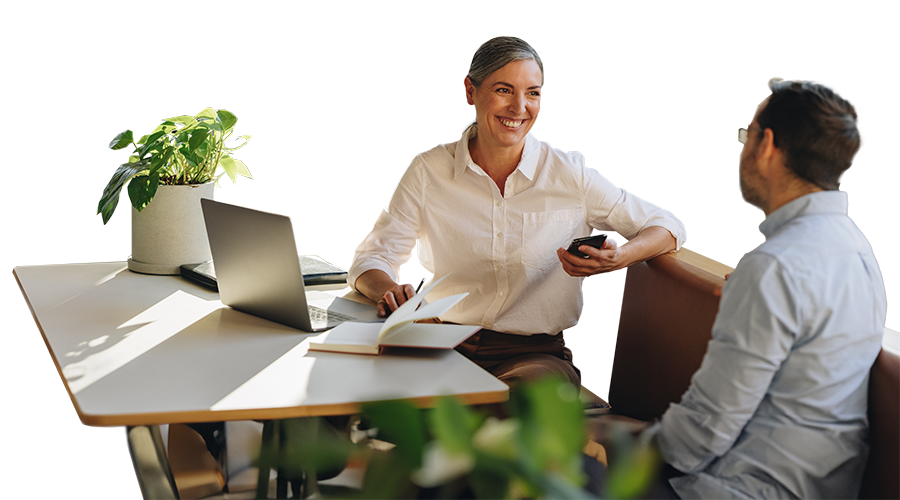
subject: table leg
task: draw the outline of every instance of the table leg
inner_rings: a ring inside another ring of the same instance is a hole
[[[276,487],[276,499],[286,499],[287,497],[288,474],[286,468],[284,456],[285,447],[285,428],[282,420],[277,423],[280,432],[278,437],[279,441],[278,453],[275,454],[278,457]],[[296,497],[296,492],[294,492]]]
[[[143,498],[148,499],[180,499],[174,477],[170,468],[165,448],[158,425],[152,426],[141,426],[127,427],[126,431],[129,450]]]
[[[287,498],[287,486],[290,481],[293,498],[308,498],[318,494],[317,471],[309,465],[301,470],[297,466],[291,444],[308,443],[313,442],[320,431],[321,418],[316,417],[266,421],[263,428],[262,444],[259,462],[259,472],[256,498],[268,498],[268,492],[270,471],[273,467],[277,470],[276,491],[276,498]]]
[[[318,488],[317,475],[318,471],[314,467],[310,466],[304,471],[305,479],[304,489],[303,493],[305,498],[317,496],[319,492]],[[325,431],[321,428],[322,418],[317,417],[313,418],[304,419],[307,424],[305,431],[306,432],[305,437],[314,437],[319,435],[319,433]]]

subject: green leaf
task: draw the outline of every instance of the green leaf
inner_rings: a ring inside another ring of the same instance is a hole
[[[159,130],[155,132],[154,132],[148,137],[147,138],[147,142],[146,140],[145,144],[152,144],[157,141],[158,141],[160,137],[163,137],[167,133],[163,130]]]
[[[128,193],[133,207],[140,212],[146,207],[155,195],[157,191],[159,183],[159,175],[157,173],[150,175],[139,175],[132,178],[128,186]]]
[[[117,135],[110,143],[109,146],[110,149],[117,150],[125,148],[133,142],[133,134],[131,130],[127,130]]]
[[[215,137],[214,134],[209,134],[204,141],[200,143],[193,153],[198,157],[198,162],[214,161],[216,155],[213,150]]]
[[[236,183],[236,176],[238,172],[237,162],[232,158],[228,155],[223,155],[220,159],[219,164],[232,181],[234,183]]]
[[[480,422],[478,416],[469,408],[464,406],[455,398],[443,397],[438,400],[437,406],[429,413],[431,428],[437,439],[446,450],[452,453],[469,453],[473,450],[472,438]]]
[[[176,135],[175,140],[175,144],[179,147],[184,144],[188,143],[190,137],[189,130],[183,129]]]
[[[225,154],[219,161],[219,163],[228,175],[228,177],[233,183],[238,174],[239,174],[252,179],[253,177],[246,165],[241,160],[237,160]]]
[[[146,140],[143,145],[138,151],[138,155],[142,160],[149,153],[155,149],[159,150],[161,144],[157,143],[158,139],[164,138],[160,143],[165,142],[164,136],[167,135],[162,131],[157,131],[146,138]]]
[[[217,115],[222,124],[224,131],[227,131],[233,128],[237,121],[237,117],[229,111],[223,109],[217,110]]]
[[[208,107],[203,110],[194,117],[198,120],[202,118],[211,119],[216,119],[216,114],[214,108]]]
[[[511,401],[514,405],[515,414],[522,420],[521,433],[526,458],[537,470],[553,470],[574,482],[581,482],[580,456],[586,437],[583,421],[583,408],[578,396],[578,391],[572,385],[555,378],[547,378],[523,386],[511,395]]]
[[[209,133],[209,129],[204,127],[204,128],[199,127],[191,133],[189,142],[189,146],[192,151],[197,149],[206,139]]]
[[[191,167],[195,168],[199,167],[202,162],[203,164],[203,158],[194,151],[194,152],[190,154],[190,157],[188,162],[191,166]],[[190,178],[190,175],[187,177]]]
[[[510,478],[515,475],[515,470],[504,461],[496,459],[492,457],[478,456],[476,467],[468,476],[469,483],[475,493],[477,498],[509,498],[509,488]]]
[[[660,459],[657,450],[650,446],[638,446],[625,456],[618,456],[607,473],[606,494],[610,500],[621,500],[640,497],[653,482],[659,469]]]
[[[194,152],[190,151],[189,147],[186,145],[181,147],[178,151],[182,156],[185,161],[190,165],[190,167],[196,168],[199,164],[199,160]]]
[[[186,115],[179,116],[165,119],[164,121],[176,123],[180,123],[187,126],[192,125],[195,121],[195,117]]]
[[[235,159],[234,161],[236,165],[237,169],[237,174],[251,179],[253,178],[244,162]]]
[[[143,171],[147,170],[150,163],[147,159],[136,162],[132,162],[120,165],[105,188],[98,206],[97,213],[102,215],[104,225],[108,222],[114,212],[119,200],[120,193],[123,186],[127,182],[133,177]]]
[[[240,136],[236,139],[244,139],[244,141],[234,147],[225,147],[224,149],[228,151],[234,151],[239,149],[246,145],[252,137],[253,136],[247,135],[243,135],[245,136]]]
[[[478,500],[493,500],[506,498],[509,491],[509,481],[510,477],[508,475],[493,473],[495,472],[475,469],[468,477],[472,492]]]
[[[398,401],[383,401],[364,405],[362,413],[369,421],[370,427],[378,428],[378,439],[392,443],[396,445],[395,451],[410,468],[417,468],[421,466],[424,446],[426,441],[425,428],[421,411],[407,401]]]
[[[557,499],[592,499],[596,498],[594,495],[563,477],[553,474],[546,474],[539,482],[539,486],[544,491],[542,497]],[[623,497],[612,496],[608,498],[625,498]]]
[[[521,454],[521,445],[519,437],[521,431],[520,427],[521,423],[518,419],[510,418],[500,420],[493,416],[488,418],[475,432],[472,439],[473,445],[477,451],[486,455],[504,459],[513,460]]]
[[[167,164],[174,151],[172,147],[166,144],[161,152],[151,157],[150,168],[149,166],[148,175],[156,174],[160,169],[164,168]]]
[[[410,480],[412,468],[408,462],[400,455],[392,452],[376,452],[369,458],[362,484],[362,489],[358,495],[353,495],[348,498],[371,499],[415,498],[416,487]]]

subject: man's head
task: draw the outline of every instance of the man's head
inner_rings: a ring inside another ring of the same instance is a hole
[[[745,199],[768,213],[790,199],[784,200],[786,194],[800,195],[820,190],[838,190],[841,174],[850,167],[853,158],[860,146],[860,137],[856,124],[857,115],[852,105],[823,85],[810,82],[785,81],[773,78],[768,84],[773,93],[759,106],[756,115],[748,128],[745,146],[741,156],[741,188]],[[783,169],[762,169],[759,161],[781,165]]]

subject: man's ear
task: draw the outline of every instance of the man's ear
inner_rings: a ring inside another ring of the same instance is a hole
[[[757,159],[761,166],[766,166],[776,162],[781,163],[781,150],[774,145],[774,133],[769,127],[763,130],[762,137],[758,145]]]

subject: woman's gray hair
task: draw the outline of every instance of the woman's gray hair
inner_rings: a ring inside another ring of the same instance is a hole
[[[481,45],[474,55],[467,76],[475,87],[479,87],[490,74],[510,63],[517,60],[532,59],[537,63],[541,71],[543,85],[543,67],[541,59],[535,50],[524,40],[514,37],[503,36],[494,38]]]

